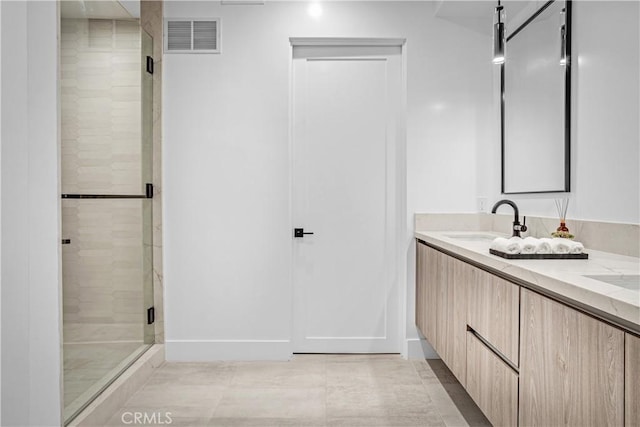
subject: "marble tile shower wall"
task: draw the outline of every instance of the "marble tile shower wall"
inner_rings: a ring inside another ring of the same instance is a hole
[[[91,192],[133,194],[142,192],[141,173],[141,115],[140,38],[138,22],[102,20],[79,20],[63,19],[61,29],[61,87],[62,109],[62,181],[63,193],[86,193]]]
[[[63,19],[61,25],[62,173],[62,193],[143,194],[141,162],[141,121],[140,36],[138,21]],[[64,200],[62,206],[63,238],[71,239],[71,244],[63,246],[63,297],[65,330],[75,332],[64,337],[80,341],[84,339],[142,339],[143,267],[143,202],[139,200]],[[119,328],[99,328],[99,325],[120,324]],[[79,332],[78,324],[86,325],[85,334]],[[110,331],[118,335],[109,337]]]
[[[65,328],[70,323],[97,323],[101,324],[126,323],[137,325],[136,330],[142,331],[140,325],[142,318],[143,297],[141,284],[143,280],[142,217],[141,200],[110,200],[106,206],[103,200],[68,200],[63,203],[62,211],[63,231],[65,238],[71,239],[72,244],[63,246],[63,290],[64,318]],[[120,337],[102,337],[106,339],[120,339]]]

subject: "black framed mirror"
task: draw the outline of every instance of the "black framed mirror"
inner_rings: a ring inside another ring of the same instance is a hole
[[[570,192],[571,54],[571,0],[552,0],[547,2],[514,30],[507,28],[506,59],[501,68],[501,149],[502,157],[501,190],[503,194]]]

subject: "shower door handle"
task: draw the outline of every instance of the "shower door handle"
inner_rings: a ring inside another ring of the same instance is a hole
[[[154,189],[153,184],[147,183],[145,186],[145,194],[141,195],[133,195],[111,194],[62,194],[60,198],[67,199],[152,199],[154,194]]]
[[[304,229],[302,228],[294,228],[294,237],[297,238],[301,238],[305,236],[303,235],[312,235],[315,233],[311,232],[304,232]]]

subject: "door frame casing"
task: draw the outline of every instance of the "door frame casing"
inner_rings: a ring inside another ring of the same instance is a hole
[[[401,81],[400,94],[401,102],[397,126],[397,137],[395,142],[396,170],[395,182],[396,192],[395,208],[396,212],[396,221],[394,225],[395,237],[395,254],[397,290],[397,318],[398,331],[397,352],[407,359],[407,323],[406,319],[407,307],[407,271],[406,252],[407,214],[406,156],[407,104],[407,38],[354,38],[314,37],[290,37],[289,64],[289,133],[288,137],[289,167],[288,175],[289,187],[289,223],[291,232],[297,226],[293,220],[294,198],[293,185],[294,155],[294,80],[293,70],[294,48],[299,47],[399,47],[401,51]],[[293,249],[295,242],[292,236],[291,242],[289,278],[290,288],[290,348],[293,355],[294,337],[295,307],[294,259],[295,253]]]

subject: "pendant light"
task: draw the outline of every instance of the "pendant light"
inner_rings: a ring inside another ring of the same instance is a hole
[[[560,65],[565,67],[568,63],[567,48],[566,20],[566,10],[567,9],[563,8],[560,14],[560,36],[561,40]]]
[[[493,64],[503,64],[505,61],[505,49],[506,45],[505,38],[505,26],[504,28],[505,15],[504,8],[499,1],[494,13],[493,36]]]

